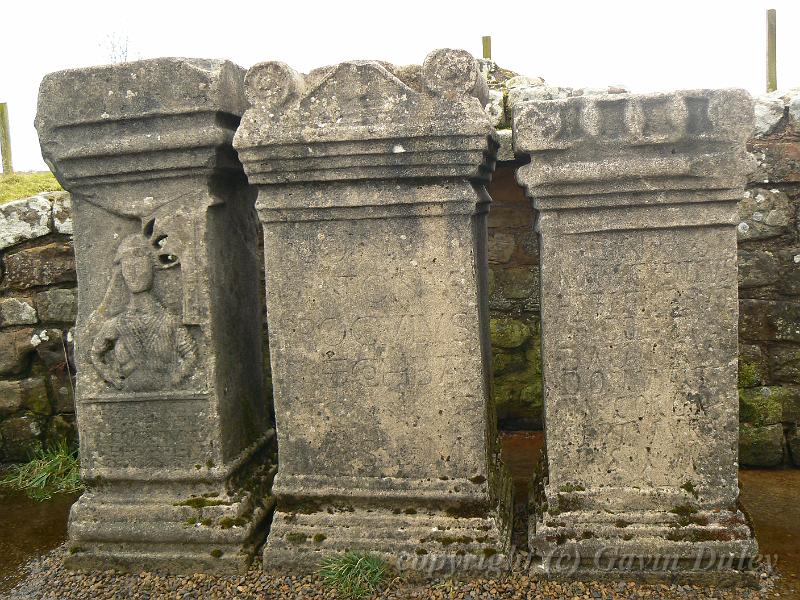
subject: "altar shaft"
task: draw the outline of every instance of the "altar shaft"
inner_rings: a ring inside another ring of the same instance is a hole
[[[52,73],[41,82],[37,122],[43,154],[63,187],[72,193],[79,303],[76,330],[77,393],[76,406],[80,437],[81,475],[88,488],[71,510],[69,567],[131,570],[154,569],[181,572],[243,572],[264,535],[273,503],[268,491],[274,471],[274,440],[263,383],[257,222],[253,206],[255,198],[230,143],[244,108],[243,70],[229,62],[197,59],[157,59]]]
[[[637,576],[671,577],[676,571],[698,579],[724,577],[751,570],[756,548],[751,532],[737,506],[737,292],[736,239],[737,207],[751,162],[744,145],[752,126],[752,103],[745,91],[685,91],[644,96],[622,94],[528,103],[517,108],[514,117],[515,150],[531,159],[517,174],[537,209],[540,239],[543,368],[547,471],[535,487],[535,512],[530,521],[530,545],[548,571],[554,555],[570,556],[569,568],[588,576],[613,575],[625,555],[662,558],[637,568]],[[709,569],[709,555],[723,566]]]
[[[500,463],[493,411],[489,403],[485,216],[490,200],[483,187],[493,167],[496,147],[483,106],[486,85],[472,56],[462,51],[437,50],[422,65],[402,68],[371,61],[349,62],[300,75],[281,63],[263,63],[250,69],[245,84],[251,105],[234,140],[250,182],[260,190],[257,208],[264,227],[270,340],[280,464],[275,486],[278,507],[264,552],[264,568],[310,566],[334,551],[365,550],[381,553],[391,560],[415,558],[425,570],[432,561],[475,568],[489,557],[500,560],[508,548],[508,482]]]

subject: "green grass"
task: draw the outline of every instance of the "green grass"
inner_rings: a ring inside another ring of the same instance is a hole
[[[386,583],[389,575],[389,568],[386,562],[379,557],[369,554],[350,551],[344,554],[332,556],[323,560],[319,573],[326,585],[335,588],[341,597],[351,599],[364,598],[378,592],[381,587]]]
[[[83,490],[83,485],[80,480],[78,451],[70,448],[66,442],[61,442],[57,447],[46,450],[39,450],[30,462],[12,466],[7,474],[0,481],[0,486],[24,492],[31,498],[38,500],[45,500],[51,498],[54,494],[67,493],[76,493]]]
[[[61,187],[51,172],[48,171],[44,172],[19,172],[8,174],[0,174],[0,203],[6,202],[35,195],[42,192],[53,191],[61,191]]]

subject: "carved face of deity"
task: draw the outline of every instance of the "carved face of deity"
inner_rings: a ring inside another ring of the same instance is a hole
[[[142,236],[134,235],[123,240],[118,250],[116,259],[119,265],[123,279],[129,290],[133,293],[145,292],[151,289],[154,277],[154,268],[152,256],[148,249],[146,240]]]
[[[136,293],[147,291],[151,288],[153,281],[153,266],[150,257],[146,255],[132,254],[123,258],[120,265],[123,277],[127,285],[131,292]]]

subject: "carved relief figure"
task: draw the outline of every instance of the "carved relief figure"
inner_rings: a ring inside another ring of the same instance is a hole
[[[91,361],[101,376],[117,389],[131,391],[150,391],[168,389],[176,386],[191,373],[197,360],[196,344],[187,329],[171,311],[157,300],[152,293],[155,270],[154,256],[148,239],[143,234],[134,234],[125,238],[118,247],[114,261],[115,270],[105,298],[95,315],[112,314],[101,325],[98,333],[92,338]],[[115,311],[109,310],[109,299],[118,294],[120,288],[127,292],[127,300]]]

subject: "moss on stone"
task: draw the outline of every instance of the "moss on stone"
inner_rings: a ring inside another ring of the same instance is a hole
[[[780,386],[764,387],[739,390],[739,416],[740,422],[745,422],[757,426],[770,425],[780,423],[783,415],[783,405],[790,395],[790,391]]]
[[[306,534],[298,532],[289,532],[284,536],[287,542],[294,544],[300,544],[305,543],[308,537]]]
[[[578,484],[566,483],[568,484],[563,485],[559,487],[559,491],[562,492],[567,493],[579,491],[585,491],[584,487]]]
[[[759,371],[759,366],[740,357],[738,372],[738,387],[743,388],[753,387],[761,384],[762,383]]]
[[[692,482],[688,481],[679,487],[689,493],[696,499],[700,496],[699,495],[695,487]]]
[[[227,501],[202,497],[193,497],[173,504],[175,506],[186,506],[198,509],[201,508],[213,506],[230,505],[231,503]]]
[[[326,538],[327,540],[327,536],[321,533],[318,533],[314,535],[312,539],[313,539],[314,543],[321,544]]]
[[[525,354],[520,351],[515,351],[509,352],[498,348],[494,348],[492,354],[492,370],[495,376],[510,372],[517,371],[525,368],[526,361]]]
[[[677,515],[681,517],[688,517],[696,513],[697,513],[697,508],[687,504],[682,505],[678,505],[672,508],[670,512]]]
[[[211,556],[215,558],[221,558],[223,554],[222,550],[218,549],[213,549],[210,553]]]
[[[507,317],[498,317],[490,319],[490,330],[492,345],[499,348],[517,348],[521,346],[531,337],[532,333],[529,327],[521,321]]]
[[[247,520],[242,517],[230,518],[232,517],[224,517],[218,520],[218,525],[223,529],[228,529],[234,526],[243,526],[247,524]]]

